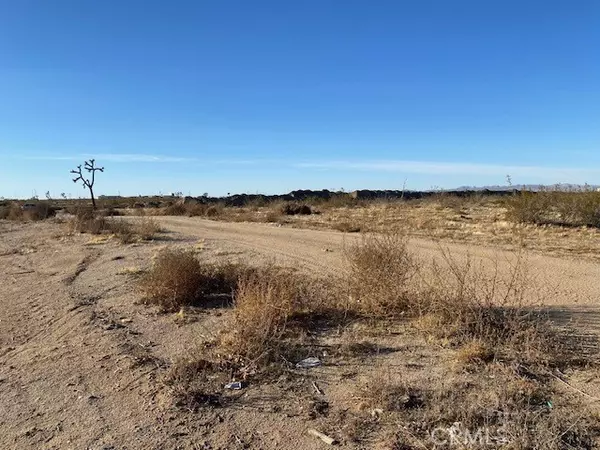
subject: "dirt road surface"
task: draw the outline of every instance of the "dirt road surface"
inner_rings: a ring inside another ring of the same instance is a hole
[[[160,379],[161,370],[193,350],[192,343],[213,336],[221,317],[219,312],[204,312],[205,316],[190,326],[182,326],[170,315],[163,315],[141,304],[130,274],[149,265],[153,255],[163,246],[195,246],[210,258],[229,258],[273,260],[325,276],[334,276],[342,270],[344,246],[359,237],[336,232],[281,228],[273,225],[215,222],[193,218],[161,217],[160,222],[169,231],[157,242],[124,246],[115,241],[96,241],[88,235],[66,236],[62,225],[45,223],[24,224],[0,223],[0,449],[105,449],[242,448],[324,448],[306,433],[306,425],[302,417],[291,414],[283,421],[276,415],[263,414],[271,407],[268,395],[263,392],[260,397],[234,411],[218,410],[187,416],[171,407]],[[543,300],[558,310],[577,311],[568,317],[581,327],[594,331],[599,323],[596,307],[600,298],[600,264],[530,254],[525,262],[545,294]],[[444,244],[455,255],[471,254],[476,260],[506,264],[514,259],[514,255],[492,249]],[[411,240],[411,248],[422,258],[439,257],[439,243],[425,240]]]
[[[211,245],[221,248],[224,253],[234,253],[242,251],[247,256],[271,259],[290,266],[308,268],[312,273],[338,275],[344,266],[344,249],[361,238],[357,234],[279,227],[275,225],[250,223],[229,223],[183,217],[159,217],[159,222],[167,229],[189,239],[202,239]],[[516,263],[517,258],[522,258],[521,264],[537,287],[532,302],[555,306],[566,306],[577,309],[593,309],[600,305],[600,264],[582,259],[560,258],[538,254],[530,254],[504,251],[489,247],[437,242],[430,240],[412,238],[409,242],[409,247],[416,256],[424,260],[440,259],[442,251],[446,251],[459,262],[471,257],[475,265],[482,264],[492,270],[497,262],[500,270],[506,270]]]

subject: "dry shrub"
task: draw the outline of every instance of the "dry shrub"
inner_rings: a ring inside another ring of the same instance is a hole
[[[321,209],[338,208],[351,208],[364,205],[367,202],[360,200],[356,199],[347,193],[334,193],[328,198],[323,198],[313,197],[308,200],[311,204],[317,204]]]
[[[478,340],[474,340],[466,343],[457,351],[457,359],[459,363],[467,365],[491,362],[494,359],[495,353],[492,347],[487,343],[482,342]]]
[[[582,363],[578,354],[583,343],[567,341],[568,335],[560,333],[550,322],[545,312],[529,304],[535,286],[527,272],[523,258],[519,254],[503,268],[496,261],[491,268],[488,263],[476,266],[468,255],[458,261],[445,250],[441,250],[442,258],[429,265],[416,260],[408,251],[406,240],[399,235],[364,235],[361,241],[347,249],[348,273],[343,282],[349,298],[348,309],[370,319],[410,318],[418,330],[456,345],[471,345],[475,342],[494,350],[494,356],[525,364],[533,364],[541,367],[554,366],[563,367]],[[492,359],[487,355],[482,355],[486,361]]]
[[[542,381],[525,377],[502,365],[485,366],[482,372],[470,375],[447,376],[433,383],[429,381],[426,387],[420,390],[418,407],[397,409],[394,419],[408,425],[398,433],[398,442],[416,444],[420,442],[431,442],[432,431],[438,429],[437,436],[450,442],[451,433],[455,436],[454,445],[458,448],[480,449],[489,448],[532,449],[552,449],[556,450],[569,448],[586,449],[594,448],[593,439],[598,436],[598,424],[591,419],[586,408],[560,398],[550,386]],[[378,392],[383,389],[373,387]],[[444,446],[435,448],[452,448]]]
[[[332,225],[332,229],[346,233],[355,233],[360,232],[362,231],[362,227],[358,224],[345,221],[341,222],[337,222]]]
[[[191,203],[187,204],[181,203],[175,203],[162,209],[161,214],[171,216],[183,216],[194,217],[196,216],[213,218],[221,216],[224,212],[224,207],[221,203],[211,205],[204,203]]]
[[[288,271],[272,267],[267,267],[243,274],[239,279],[234,298],[234,315],[231,329],[223,336],[222,343],[229,353],[254,361],[261,359],[267,361],[272,360],[274,355],[282,344],[287,329],[287,325],[292,315],[301,310],[303,301],[302,294],[298,284],[298,278]]]
[[[282,218],[280,213],[276,211],[268,211],[266,215],[265,216],[265,221],[269,223],[278,223],[282,221]]]
[[[407,241],[403,236],[396,234],[390,234],[382,235],[370,234],[363,235],[361,240],[345,250],[345,255],[348,265],[348,270],[345,280],[345,285],[348,290],[349,309],[354,310],[368,317],[381,318],[401,315],[410,312],[417,307],[411,291],[411,283],[417,272],[418,268],[414,259],[407,247]]]
[[[376,369],[370,376],[357,386],[355,393],[355,397],[358,402],[359,409],[380,409],[386,411],[396,411],[420,407],[423,402],[422,394],[418,390],[413,388],[396,373],[381,367]]]
[[[0,206],[0,219],[20,221],[18,220],[27,221],[35,221],[47,219],[56,215],[56,209],[45,202],[37,202],[32,206],[25,209],[15,202],[16,203],[8,203]]]
[[[193,252],[181,250],[170,250],[166,249],[159,253],[151,270],[140,281],[140,287],[146,300],[151,303],[158,304],[164,311],[177,311],[181,306],[191,304],[198,300],[201,294],[204,279],[200,263]]]
[[[579,190],[542,190],[538,192],[523,191],[514,195],[506,201],[507,209],[507,217],[511,220],[518,223],[551,224],[571,226],[579,226],[600,227],[600,192],[587,187]]]
[[[187,206],[189,206],[182,203],[176,203],[166,207],[162,210],[162,214],[164,215],[171,216],[181,216],[186,215],[188,214],[188,210]]]
[[[163,231],[162,227],[154,220],[150,218],[144,218],[137,221],[132,224],[134,228],[134,232],[143,240],[150,240],[154,238],[156,234]]]
[[[150,271],[140,279],[139,286],[147,302],[158,305],[164,311],[177,311],[183,306],[195,304],[210,304],[211,295],[231,295],[236,285],[238,277],[248,269],[243,266],[232,264],[215,265],[201,264],[193,251],[177,249],[165,249],[158,254]]]
[[[104,215],[98,214],[90,208],[80,208],[68,222],[69,231],[72,233],[77,232],[97,235],[102,234],[113,234],[124,244],[135,242],[137,240],[150,240],[154,238],[156,234],[162,231],[158,223],[150,218],[146,218],[133,222],[126,221],[122,219],[108,219]]]
[[[492,267],[481,265],[476,267],[468,256],[460,263],[446,251],[442,251],[442,263],[434,262],[427,274],[427,281],[419,286],[419,291],[416,295],[422,307],[419,327],[436,336],[450,339],[454,342],[471,346],[482,346],[494,350],[495,355],[515,361],[544,365],[570,363],[569,353],[544,313],[532,307],[527,299],[532,293],[533,283],[528,274],[522,257],[518,254],[505,271],[501,272],[497,260]]]
[[[205,204],[197,203],[189,204],[183,205],[184,207],[183,215],[190,216],[188,217],[204,216],[209,208],[209,206]]]
[[[73,217],[68,222],[70,232],[74,232],[96,234],[102,233],[105,229],[107,220],[102,216],[96,216],[92,208],[78,208],[72,211]]]
[[[259,268],[240,270],[234,294],[234,308],[232,321],[228,330],[222,334],[220,341],[220,350],[230,358],[240,360],[259,369],[266,368],[275,362],[282,363],[286,360],[296,361],[311,355],[312,349],[304,339],[308,330],[325,329],[345,323],[349,316],[337,304],[338,298],[335,285],[322,280],[314,279],[287,269],[271,266]]]
[[[283,215],[309,215],[313,213],[312,208],[308,205],[303,203],[293,202],[285,202],[277,206],[278,212]]]
[[[0,219],[7,220],[23,220],[23,212],[19,205],[15,203],[7,203],[0,206]]]
[[[207,217],[213,218],[221,216],[223,213],[224,208],[222,204],[218,204],[214,205],[211,205],[206,208],[204,215]]]

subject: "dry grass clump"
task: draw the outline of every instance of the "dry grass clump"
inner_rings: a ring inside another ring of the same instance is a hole
[[[396,373],[382,368],[379,368],[367,378],[357,385],[355,393],[355,398],[358,402],[358,409],[366,409],[388,411],[397,411],[405,409],[418,408],[423,404],[423,398],[422,393],[418,390],[413,388]]]
[[[368,235],[345,251],[349,269],[343,282],[348,298],[347,308],[370,320],[400,318],[411,319],[416,329],[452,345],[463,346],[462,360],[473,362],[478,359],[485,362],[497,358],[542,366],[567,366],[578,363],[576,342],[569,342],[550,324],[546,314],[528,303],[533,285],[528,275],[522,259],[518,254],[508,269],[501,271],[497,263],[490,267],[482,265],[476,267],[467,255],[459,260],[454,259],[447,251],[442,251],[442,259],[427,265],[412,256],[403,237],[393,235]]]
[[[206,217],[213,218],[221,216],[224,212],[224,206],[220,204],[191,203],[187,204],[181,203],[175,203],[164,208],[159,212],[160,214],[170,216]]]
[[[190,205],[186,205],[182,203],[176,203],[166,207],[161,211],[163,215],[172,216],[181,216],[188,215],[188,211]]]
[[[347,193],[336,193],[327,198],[312,197],[306,201],[311,204],[318,205],[320,209],[339,208],[353,208],[359,206],[363,206],[367,202],[360,200],[356,199]]]
[[[180,250],[163,250],[157,257],[150,272],[140,280],[140,287],[147,302],[158,304],[164,311],[177,311],[181,306],[191,304],[197,300],[201,294],[204,280],[200,263],[193,252]]]
[[[507,200],[508,218],[518,223],[549,224],[572,226],[586,226],[600,228],[600,192],[587,188],[579,190],[564,191],[560,190],[544,190],[537,192],[524,191],[516,194]]]
[[[230,295],[235,287],[240,274],[249,269],[234,264],[216,265],[201,264],[193,251],[165,249],[158,254],[150,271],[139,280],[139,287],[148,303],[157,304],[164,311],[177,311],[183,306],[202,303],[208,304],[211,300],[210,296],[219,294]]]
[[[56,209],[52,207],[46,202],[37,202],[31,206],[23,207],[14,201],[13,203],[5,203],[0,205],[0,219],[20,221],[35,221],[47,219],[56,215]]]
[[[525,449],[592,449],[600,430],[597,423],[590,417],[590,411],[581,405],[577,405],[567,398],[562,397],[548,384],[541,380],[526,377],[505,366],[496,365],[483,368],[480,372],[472,374],[452,374],[428,383],[423,389],[416,390],[414,407],[402,407],[390,410],[391,420],[405,424],[388,448],[395,448],[394,444],[440,444],[444,439],[446,446],[435,446],[431,448],[466,448],[473,449],[496,448]],[[396,385],[389,382],[381,388],[373,386],[373,391],[358,390],[359,394],[366,395],[372,404],[384,404],[390,393],[404,389],[403,382]],[[384,402],[378,400],[383,395]]]
[[[283,215],[310,215],[314,213],[310,206],[304,203],[294,202],[285,202],[276,206],[278,212]]]
[[[234,298],[234,316],[229,332],[223,336],[222,343],[229,353],[254,361],[261,359],[268,361],[272,360],[273,356],[284,342],[289,320],[296,313],[302,310],[302,305],[306,301],[298,284],[299,279],[288,271],[272,267],[268,267],[244,274],[239,278]]]
[[[160,224],[154,220],[150,218],[144,218],[131,223],[134,230],[134,234],[138,236],[141,240],[151,240],[159,233],[164,231]]]
[[[259,370],[288,361],[296,361],[312,355],[311,341],[307,335],[316,330],[324,330],[345,323],[351,316],[340,306],[336,286],[323,280],[316,280],[290,270],[274,266],[267,266],[262,268],[242,271],[238,279],[234,294],[234,307],[232,319],[228,328],[221,336],[219,344],[220,351],[230,359],[237,360],[255,367]]]
[[[457,352],[457,358],[458,362],[467,365],[485,363],[491,362],[494,358],[495,352],[489,344],[477,340],[473,340],[464,344]]]
[[[158,223],[150,218],[144,218],[131,222],[120,219],[112,219],[96,213],[90,208],[81,208],[76,213],[67,223],[70,233],[85,233],[97,235],[104,234],[111,234],[117,237],[122,243],[126,244],[134,242],[137,240],[150,240],[154,238],[156,234],[163,230]]]
[[[348,308],[371,318],[385,318],[410,313],[419,306],[411,291],[412,282],[418,271],[418,267],[407,247],[407,241],[403,236],[396,234],[377,235],[371,234],[362,236],[361,241],[348,247],[344,253],[349,267],[345,280],[345,285],[348,291]]]
[[[363,228],[359,224],[346,221],[341,221],[343,222],[337,222],[333,223],[332,228],[332,229],[346,233],[354,233],[361,232]]]
[[[533,284],[528,275],[522,258],[518,255],[506,272],[502,274],[496,262],[493,267],[474,266],[468,255],[462,263],[452,258],[447,252],[443,252],[442,263],[434,263],[424,284],[420,285],[419,297],[423,308],[416,322],[418,328],[437,337],[444,338],[463,346],[462,359],[488,361],[495,358],[542,366],[574,363],[576,348],[568,349],[566,343],[562,341],[544,313],[528,304],[528,300]]]

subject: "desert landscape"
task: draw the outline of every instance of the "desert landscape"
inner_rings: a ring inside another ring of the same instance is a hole
[[[600,1],[459,1],[103,0],[0,0],[0,450],[600,450],[600,20]]]
[[[96,212],[87,201],[39,202],[35,210],[23,209],[23,202],[4,202],[0,223],[1,309],[0,318],[0,448],[136,449],[353,448],[410,449],[437,448],[596,449],[600,441],[600,387],[598,351],[600,280],[597,227],[581,222],[571,199],[600,195],[594,192],[530,194],[522,192],[508,195],[438,195],[420,199],[357,200],[347,193],[326,201],[249,201],[240,206],[227,206],[227,201],[177,200],[149,206],[137,200],[100,201]]]

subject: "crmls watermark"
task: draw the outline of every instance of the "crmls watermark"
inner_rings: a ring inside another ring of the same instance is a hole
[[[476,429],[470,429],[463,427],[460,423],[456,423],[450,427],[438,427],[432,430],[430,434],[430,440],[436,445],[442,445],[462,447],[476,446],[497,446],[508,443],[509,441],[502,427],[480,427]]]

